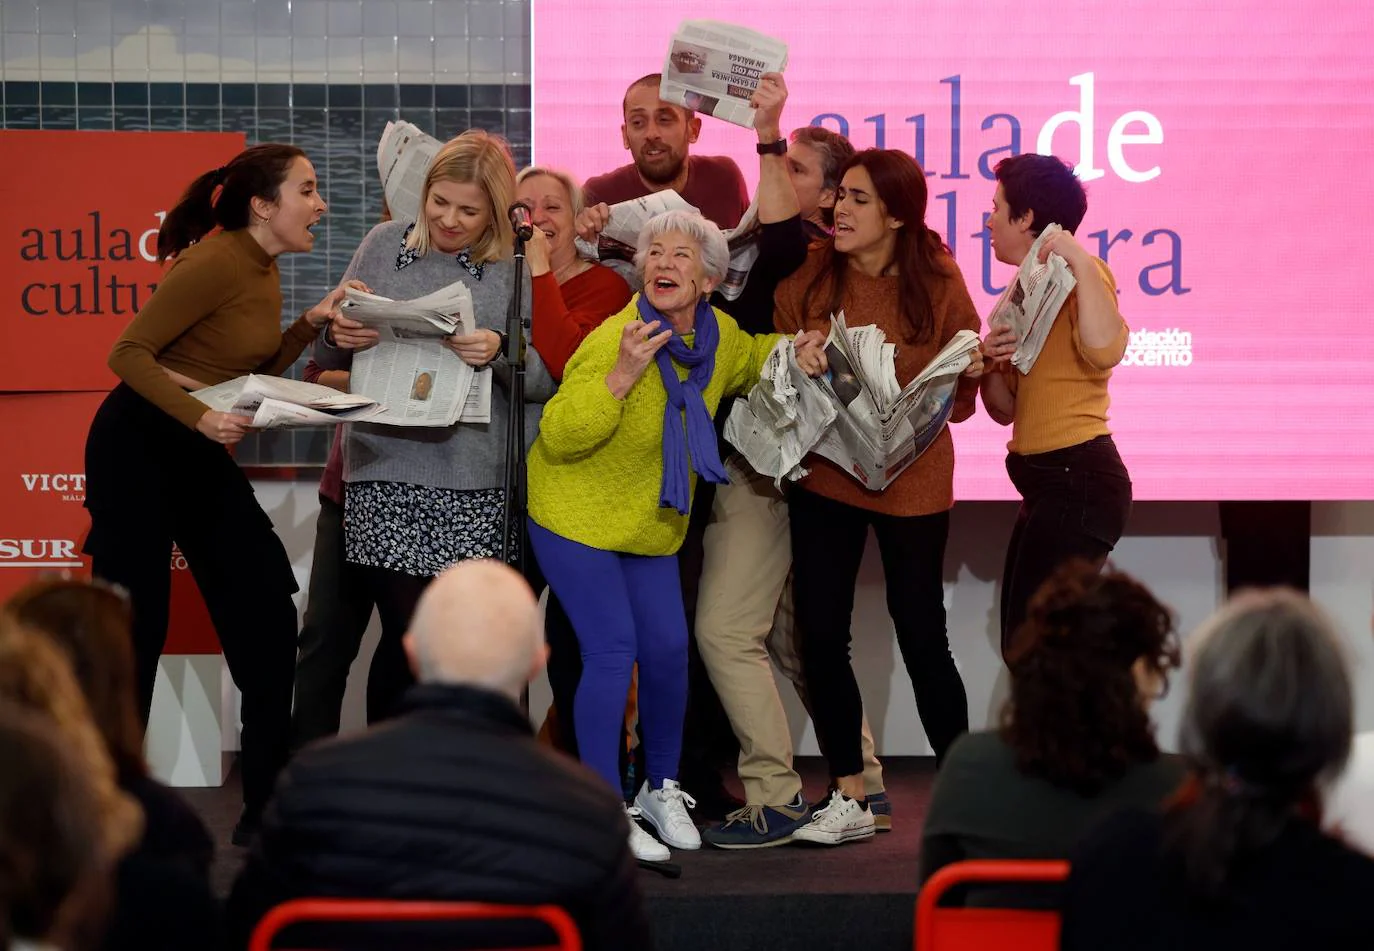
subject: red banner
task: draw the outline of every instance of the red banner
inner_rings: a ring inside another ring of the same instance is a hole
[[[105,366],[111,346],[158,283],[163,269],[156,262],[156,234],[165,215],[196,176],[229,160],[246,146],[241,133],[26,131],[0,131],[0,200],[6,212],[0,234],[0,323],[0,392],[107,390],[117,381]],[[40,179],[19,170],[42,170]]]
[[[90,563],[80,552],[91,521],[83,505],[85,497],[84,446],[91,419],[104,398],[104,393],[0,394],[0,440],[6,448],[0,462],[0,602],[30,581],[48,572],[68,571],[87,577]],[[172,576],[169,633],[165,654],[215,654],[220,652],[214,629],[184,558],[173,547],[168,553]]]

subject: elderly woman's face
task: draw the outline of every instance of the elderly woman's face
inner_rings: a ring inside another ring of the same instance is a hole
[[[707,277],[700,245],[694,238],[680,231],[669,231],[653,239],[646,252],[644,268],[644,292],[653,306],[664,313],[695,308],[700,299],[714,288],[715,282]]]
[[[528,177],[518,186],[517,200],[528,204],[532,210],[531,217],[533,225],[543,231],[549,239],[551,252],[555,254],[573,247],[575,236],[573,203],[561,181],[554,176],[541,174]]]

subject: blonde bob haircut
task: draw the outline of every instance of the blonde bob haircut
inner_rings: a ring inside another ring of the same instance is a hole
[[[432,185],[443,181],[480,185],[490,204],[491,220],[485,233],[471,248],[470,256],[474,263],[485,263],[505,258],[513,253],[513,233],[506,212],[514,200],[515,168],[507,143],[502,137],[482,130],[468,130],[444,144],[429,165],[424,184],[419,219],[406,242],[407,246],[423,255],[430,250],[429,230],[424,211]]]
[[[584,197],[581,189],[571,175],[561,169],[539,166],[530,166],[520,171],[516,179],[517,188],[527,180],[542,176],[551,178],[560,183],[568,196],[573,216],[577,216],[584,208]]]

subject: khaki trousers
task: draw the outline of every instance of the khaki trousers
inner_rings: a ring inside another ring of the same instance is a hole
[[[725,461],[731,484],[718,486],[710,519],[704,535],[704,563],[697,606],[696,635],[703,660],[741,746],[738,771],[750,805],[779,805],[791,802],[802,789],[801,779],[793,768],[793,743],[769,658],[793,684],[802,703],[809,709],[792,610],[790,537],[786,502],[770,480],[755,473],[737,454]],[[885,789],[866,716],[861,724],[866,794],[876,794]]]

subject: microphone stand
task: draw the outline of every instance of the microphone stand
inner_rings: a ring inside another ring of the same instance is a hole
[[[525,243],[517,230],[514,240],[513,285],[506,323],[507,345],[505,356],[510,371],[507,440],[504,479],[504,519],[501,548],[501,559],[525,575],[528,546],[526,519],[525,434],[523,424],[525,401],[524,394],[525,372],[525,330],[522,318],[523,283],[525,262]],[[516,539],[516,551],[511,553],[512,538]]]

